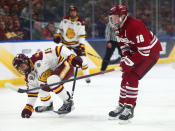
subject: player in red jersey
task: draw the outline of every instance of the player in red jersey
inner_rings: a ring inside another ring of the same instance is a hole
[[[119,104],[115,110],[110,112],[109,113],[109,117],[112,118],[118,118],[122,121],[126,121],[132,118],[133,118],[134,108],[135,107],[138,93],[138,86],[139,80],[144,77],[147,72],[155,65],[159,58],[162,48],[160,43],[156,36],[150,31],[146,27],[143,22],[134,18],[130,17],[127,15],[128,9],[126,5],[124,4],[116,4],[110,9],[110,13],[109,20],[111,25],[115,31],[117,39],[117,40],[122,51],[123,56],[121,60],[120,64],[122,71],[122,78],[120,91]]]

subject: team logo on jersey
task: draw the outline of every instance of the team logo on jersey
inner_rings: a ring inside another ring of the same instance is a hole
[[[29,80],[34,80],[34,77],[33,76],[29,76]]]
[[[48,70],[42,73],[38,79],[39,80],[43,82],[46,82],[48,77],[51,76],[51,75],[53,71],[49,69]]]
[[[66,34],[67,38],[71,39],[75,37],[75,33],[73,29],[69,28],[68,27]]]

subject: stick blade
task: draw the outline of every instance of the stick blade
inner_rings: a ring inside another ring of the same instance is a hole
[[[5,87],[11,90],[15,91],[19,93],[26,93],[26,90],[20,88],[10,83],[5,83]]]
[[[18,90],[19,88],[10,83],[5,83],[5,87],[14,91],[18,92]]]

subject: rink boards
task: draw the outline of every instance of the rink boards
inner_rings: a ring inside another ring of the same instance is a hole
[[[33,54],[38,50],[44,50],[53,46],[57,45],[51,41],[21,41],[19,42],[0,42],[0,67],[1,71],[0,80],[0,87],[4,87],[4,83],[9,82],[16,85],[20,85],[25,84],[23,76],[18,73],[13,67],[12,64],[12,60],[16,54],[21,53],[23,53],[30,57]],[[107,42],[103,39],[96,39],[92,40],[87,40],[89,41],[85,44],[86,46],[86,51],[89,65],[90,73],[94,73],[100,71],[100,70],[102,59],[105,53],[106,43]],[[158,62],[159,64],[171,62],[175,61],[175,53],[174,38],[171,38],[167,39],[160,39],[163,49],[163,51],[161,51],[161,57]],[[118,63],[108,66],[108,69],[119,67]],[[82,71],[80,70],[78,74],[78,75],[82,75]],[[88,55],[89,52],[95,56]],[[115,58],[115,54],[113,57]],[[96,56],[98,57],[93,57]]]

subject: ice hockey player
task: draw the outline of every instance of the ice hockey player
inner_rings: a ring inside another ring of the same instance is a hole
[[[30,89],[48,84],[48,85],[54,83],[69,79],[73,74],[75,66],[82,67],[82,59],[78,56],[74,55],[67,47],[63,46],[57,46],[53,48],[49,48],[44,51],[41,51],[34,54],[29,58],[29,57],[23,54],[18,54],[14,57],[13,61],[13,65],[18,72],[24,75],[25,75],[25,79],[27,88]],[[61,85],[57,85],[51,86],[47,88],[43,88],[39,90],[35,90],[28,92],[27,91],[28,99],[28,100],[21,114],[22,118],[29,118],[34,110],[33,108],[37,99],[38,95],[40,96],[40,99],[43,104],[42,106],[37,106],[35,109],[36,112],[42,112],[49,111],[53,110],[53,102],[49,93],[50,92],[54,92],[63,102],[63,103],[62,107],[57,110],[58,114],[66,114],[70,112],[74,108],[74,104],[68,91],[64,88],[63,84],[59,84]]]
[[[109,119],[111,119],[118,118],[122,124],[123,121],[124,123],[129,121],[134,115],[134,109],[136,105],[136,101],[138,92],[138,88],[139,80],[141,80],[150,69],[155,65],[159,58],[162,48],[160,43],[156,36],[150,31],[146,27],[143,22],[134,18],[128,16],[127,14],[128,10],[127,5],[123,4],[115,4],[110,10],[109,20],[111,25],[114,29],[116,34],[117,40],[122,51],[123,56],[121,59],[120,65],[122,69],[122,79],[121,84],[119,101],[118,105],[115,110],[109,112]]]
[[[65,16],[61,22],[60,23],[56,34],[54,34],[54,42],[58,44],[62,44],[61,43],[67,46],[70,49],[74,51],[77,55],[81,57],[83,61],[82,68],[84,74],[87,75],[89,74],[88,63],[85,51],[85,40],[86,34],[85,29],[85,25],[84,21],[80,18],[78,17],[77,13],[78,10],[76,6],[71,5],[69,8],[69,16]],[[90,79],[88,77],[86,80],[87,83],[90,83]],[[60,43],[60,41],[61,41],[63,42]]]

